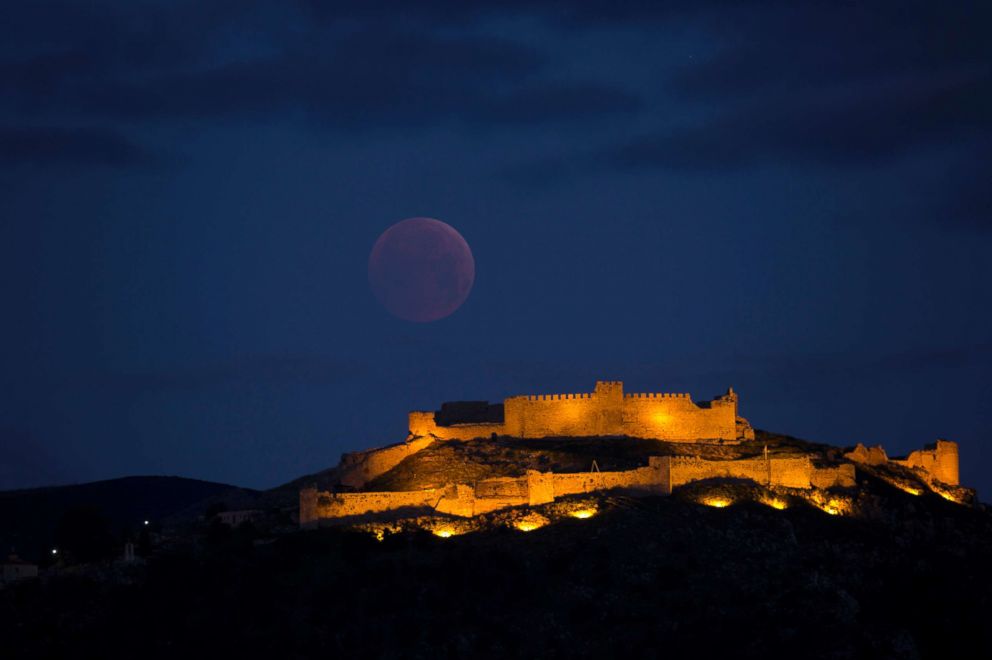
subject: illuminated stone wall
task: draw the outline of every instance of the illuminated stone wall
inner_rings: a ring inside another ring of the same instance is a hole
[[[853,487],[856,483],[855,479],[856,473],[855,466],[849,463],[845,463],[832,467],[827,467],[815,468],[810,476],[810,483],[814,488],[825,489],[833,487]]]
[[[945,440],[937,440],[935,444],[926,446],[923,450],[912,451],[906,459],[892,459],[896,463],[911,468],[917,468],[927,473],[931,478],[949,485],[959,485],[959,452],[957,443]]]
[[[716,440],[737,441],[736,414],[736,402],[713,401],[710,408],[701,408],[691,400],[688,394],[631,394],[624,397],[622,434],[637,437],[656,438],[666,440]]]
[[[694,481],[712,478],[737,478],[750,479],[761,484],[807,489],[812,487],[823,488],[835,486],[854,486],[855,467],[850,464],[823,468],[815,467],[809,457],[778,458],[774,457],[767,460],[760,458],[722,461],[709,461],[693,457],[673,457],[671,464],[671,479],[673,487]]]
[[[643,494],[665,495],[671,493],[670,464],[670,457],[650,457],[648,466],[627,471],[613,472],[596,472],[553,474],[554,496],[559,497],[567,495],[581,494],[614,489]]]
[[[949,485],[959,485],[959,451],[957,443],[940,439],[933,444],[912,452],[905,458],[888,458],[884,449],[880,446],[868,448],[859,442],[852,451],[843,454],[845,458],[856,463],[868,465],[880,465],[890,462],[923,472],[927,479],[936,480]]]
[[[314,488],[306,488],[300,491],[300,525],[306,527],[312,525],[320,520],[352,517],[407,508],[435,508],[441,495],[434,489],[404,492],[331,493],[324,491],[318,491]]]
[[[615,490],[638,495],[663,495],[671,493],[673,487],[694,481],[719,477],[749,479],[761,484],[807,489],[854,485],[855,468],[851,463],[823,468],[815,467],[809,457],[763,458],[719,461],[709,461],[693,457],[651,456],[647,466],[626,471],[570,473],[544,473],[532,470],[522,477],[501,477],[483,480],[472,484],[449,484],[443,488],[407,492],[328,493],[309,488],[300,492],[300,521],[303,526],[310,526],[321,520],[330,520],[413,507],[429,507],[441,513],[465,517],[470,517],[509,507],[547,503],[564,496]]]
[[[444,440],[455,439],[466,440],[490,437],[494,434],[499,435],[506,435],[505,424],[458,424],[450,426],[441,426],[436,424],[433,411],[414,411],[409,413],[409,432],[411,437],[421,437],[432,436]]]
[[[885,451],[881,446],[867,447],[861,443],[858,443],[853,450],[844,454],[845,458],[854,462],[869,465],[877,465],[887,463],[889,459]]]
[[[360,488],[369,481],[393,468],[406,458],[424,449],[435,441],[431,436],[410,439],[406,442],[382,448],[344,454],[341,460],[339,468],[341,472],[338,479],[341,484],[355,488]]]
[[[599,381],[592,393],[533,395],[511,397],[504,401],[504,424],[458,424],[443,426],[436,424],[433,412],[413,411],[408,418],[411,436],[432,436],[442,439],[469,439],[489,437],[494,434],[526,438],[566,436],[608,436],[619,435],[675,441],[714,441],[735,442],[741,439],[754,439],[753,431],[744,419],[737,417],[737,395],[732,391],[705,404],[695,404],[688,394],[643,393],[625,394],[620,381]]]

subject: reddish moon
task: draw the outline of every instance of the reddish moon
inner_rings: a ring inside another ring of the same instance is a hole
[[[452,226],[433,218],[415,217],[399,222],[388,228],[376,241],[369,256],[368,273],[371,289],[378,301],[393,315],[409,321],[425,323],[444,318],[458,309],[468,297],[474,281],[475,271],[474,259],[468,243]]]

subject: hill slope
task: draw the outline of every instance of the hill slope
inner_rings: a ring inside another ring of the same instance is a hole
[[[691,489],[663,498],[605,500],[599,514],[585,520],[569,519],[525,533],[502,526],[444,539],[420,531],[390,535],[377,542],[372,535],[333,529],[291,534],[265,546],[204,540],[201,552],[154,557],[141,580],[124,586],[69,578],[0,593],[0,657],[132,657],[139,647],[147,658],[174,657],[176,653],[232,657],[528,657],[941,658],[990,657],[992,649],[987,623],[992,587],[992,517],[985,508],[957,506],[932,494],[913,497],[868,474],[859,479],[858,493],[872,513],[862,518],[831,516],[807,505],[778,510],[748,500],[719,510],[694,503]]]
[[[726,445],[671,442],[627,437],[567,437],[536,439],[524,439],[508,437],[478,439],[466,441],[450,440],[438,442],[407,458],[390,470],[369,482],[363,490],[408,491],[442,486],[447,483],[468,483],[494,477],[523,475],[528,469],[559,472],[582,472],[590,470],[594,460],[600,470],[628,470],[646,465],[649,455],[691,455],[713,460],[743,458],[760,456],[766,447],[772,456],[810,454],[825,457],[838,449],[799,440],[795,438],[758,431],[755,441]]]
[[[228,493],[232,494],[245,491],[232,485],[171,476],[134,476],[74,485],[7,491],[0,491],[0,547],[5,551],[14,547],[23,558],[38,559],[51,545],[55,527],[66,511],[79,507],[93,507],[108,519],[115,530],[139,527],[145,519],[157,521],[207,498]]]

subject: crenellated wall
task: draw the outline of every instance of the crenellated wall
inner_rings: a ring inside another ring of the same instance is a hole
[[[409,429],[412,436],[432,436],[442,439],[471,439],[499,435],[527,438],[566,436],[626,436],[676,441],[713,441],[732,442],[755,437],[747,421],[737,416],[738,399],[733,390],[709,402],[696,404],[688,394],[642,393],[624,394],[622,381],[598,381],[593,393],[584,393],[516,396],[504,400],[504,423],[438,425],[433,412],[415,411],[409,414]]]

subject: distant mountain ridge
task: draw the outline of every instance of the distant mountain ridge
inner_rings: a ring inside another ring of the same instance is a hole
[[[129,476],[114,479],[69,485],[0,491],[0,551],[7,552],[14,548],[22,558],[37,559],[50,549],[56,526],[65,512],[76,507],[92,507],[100,511],[108,520],[115,531],[140,527],[144,520],[157,521],[186,509],[205,499],[221,497],[225,494],[233,496],[255,495],[259,492],[227,484],[173,476]]]

